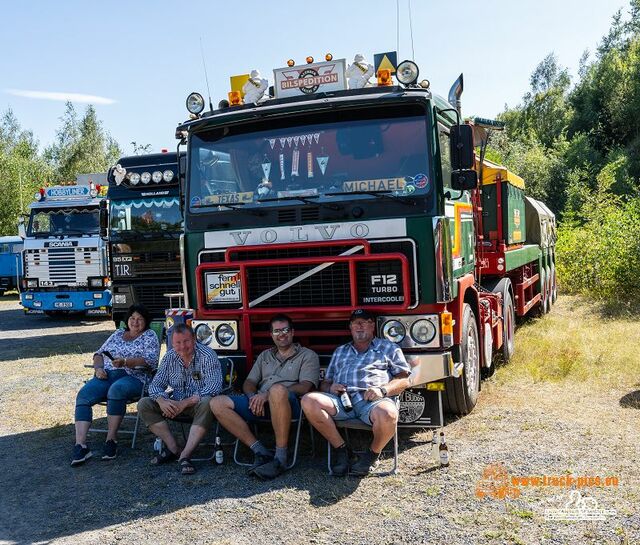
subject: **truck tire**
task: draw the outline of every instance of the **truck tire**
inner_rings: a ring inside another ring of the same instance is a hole
[[[546,271],[546,267],[542,267],[539,272],[540,276],[540,292],[541,298],[535,314],[538,316],[542,316],[548,313],[547,309],[548,297],[547,284],[548,286]]]
[[[551,281],[550,268],[547,266],[545,266],[545,274],[546,278],[545,291],[546,296],[545,299],[546,303],[545,310],[545,315],[551,311]]]
[[[446,379],[446,386],[444,394],[444,405],[448,412],[458,415],[465,415],[471,412],[476,405],[480,389],[480,349],[478,329],[476,319],[471,306],[465,303],[463,307],[462,330],[462,338],[459,347],[459,357],[464,363],[463,374],[459,377]]]
[[[552,261],[550,266],[551,284],[551,304],[555,304],[557,297],[557,281],[555,265]]]

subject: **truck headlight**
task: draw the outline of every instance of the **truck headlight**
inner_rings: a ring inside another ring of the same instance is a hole
[[[388,340],[395,343],[401,343],[406,335],[406,330],[403,324],[396,320],[388,320],[384,325],[382,329],[383,336]]]
[[[197,341],[205,345],[209,345],[213,339],[213,333],[209,325],[205,323],[200,323],[202,324],[197,325],[195,331]]]
[[[186,100],[186,105],[187,109],[191,114],[198,115],[204,110],[205,104],[204,98],[198,93],[194,92],[189,94]]]
[[[154,171],[152,174],[152,181],[155,183],[160,183],[162,180],[163,176],[162,172],[158,171]]]
[[[140,178],[141,178],[139,173],[131,173],[129,180],[131,185],[136,185],[140,182]]]
[[[430,320],[425,319],[421,319],[414,322],[411,327],[410,332],[411,336],[415,342],[422,344],[427,344],[431,342],[436,335],[436,328]]]
[[[101,277],[92,277],[94,278],[89,278],[89,286],[92,288],[100,288],[104,287],[104,279]]]
[[[230,346],[235,340],[236,335],[234,329],[228,324],[221,324],[216,330],[215,334],[217,342],[222,346]]]
[[[147,172],[143,172],[141,175],[140,179],[143,184],[148,184],[151,180],[151,173]]]
[[[172,170],[165,170],[163,174],[163,178],[165,182],[169,182],[173,179],[174,175],[174,174]]]

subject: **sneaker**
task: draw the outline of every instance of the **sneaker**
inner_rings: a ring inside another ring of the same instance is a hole
[[[361,455],[360,455],[358,459],[352,466],[349,473],[350,475],[361,476],[367,476],[370,472],[376,468],[379,463],[379,455],[371,451],[372,450],[368,450]]]
[[[72,466],[80,465],[86,462],[92,455],[92,453],[88,446],[83,448],[80,444],[75,444],[73,451],[73,457],[71,463]]]
[[[254,462],[248,470],[248,475],[253,475],[256,469],[263,465],[268,463],[272,461],[273,457],[269,455],[259,454],[254,454]]]
[[[348,473],[350,464],[349,459],[349,455],[348,451],[346,447],[341,447],[343,448],[333,449],[332,463],[331,465],[332,475],[337,476],[344,476]]]
[[[113,440],[107,440],[103,447],[102,456],[101,460],[112,460],[116,458],[117,454],[117,443]]]
[[[261,479],[266,480],[270,480],[275,478],[281,474],[286,471],[286,467],[281,463],[279,459],[275,458],[274,459],[254,469],[253,474]]]

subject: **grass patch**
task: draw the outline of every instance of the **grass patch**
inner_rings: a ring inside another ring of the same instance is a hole
[[[516,332],[516,352],[511,363],[498,369],[495,380],[506,382],[513,379],[529,378],[535,382],[587,381],[600,386],[636,386],[640,372],[640,354],[632,339],[640,339],[640,321],[633,315],[623,314],[614,316],[600,305],[580,296],[564,296],[559,298],[551,313],[539,319],[528,320]]]

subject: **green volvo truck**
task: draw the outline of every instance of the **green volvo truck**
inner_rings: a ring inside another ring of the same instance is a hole
[[[343,59],[276,69],[270,95],[245,104],[237,91],[206,113],[203,97],[195,92],[186,99],[191,118],[177,127],[178,149],[186,145],[186,163],[180,174],[185,226],[180,245],[184,292],[199,341],[234,359],[240,377],[247,373],[258,354],[271,345],[268,327],[269,316],[283,311],[294,318],[297,341],[317,352],[326,365],[335,347],[350,340],[347,319],[354,308],[366,307],[377,314],[377,333],[401,346],[412,368],[413,387],[401,397],[401,426],[440,425],[443,411],[468,414],[477,402],[482,376],[492,373],[496,359],[509,360],[513,353],[515,316],[548,311],[555,296],[554,240],[556,219],[544,205],[525,196],[524,181],[513,173],[482,158],[490,123],[461,119],[462,75],[445,99],[431,92],[428,81],[417,82],[418,66],[407,60],[396,68],[397,82],[387,74],[376,83],[349,90]]]

